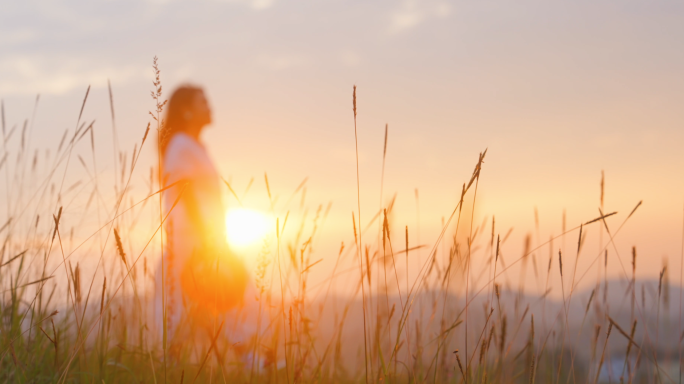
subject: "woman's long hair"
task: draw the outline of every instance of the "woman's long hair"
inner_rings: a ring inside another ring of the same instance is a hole
[[[186,128],[187,122],[187,114],[193,112],[193,104],[198,93],[203,93],[202,89],[198,87],[190,85],[183,85],[174,91],[169,101],[162,131],[160,136],[159,149],[163,157],[169,142],[174,135],[179,132],[183,132]]]

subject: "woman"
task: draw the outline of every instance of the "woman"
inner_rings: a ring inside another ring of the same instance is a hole
[[[186,85],[177,89],[169,100],[164,126],[159,139],[159,148],[162,159],[162,185],[171,187],[163,192],[163,209],[165,220],[164,252],[157,271],[156,282],[157,289],[156,306],[157,323],[161,328],[165,314],[167,334],[170,339],[181,330],[191,330],[197,326],[205,327],[216,319],[217,315],[237,306],[243,299],[247,276],[243,263],[228,252],[225,228],[225,212],[221,199],[219,176],[206,150],[199,140],[202,130],[211,123],[211,112],[202,89]]]

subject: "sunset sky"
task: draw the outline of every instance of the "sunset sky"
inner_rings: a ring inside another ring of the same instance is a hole
[[[244,203],[257,210],[269,209],[262,175],[267,171],[272,188],[285,201],[304,178],[308,176],[306,204],[312,209],[334,203],[323,237],[325,250],[335,253],[341,241],[352,242],[351,212],[356,210],[356,171],[351,86],[357,85],[362,218],[365,223],[379,206],[384,127],[389,126],[384,192],[385,203],[397,193],[393,225],[400,234],[408,224],[412,243],[418,243],[415,190],[419,190],[421,244],[433,245],[443,217],[450,214],[458,200],[462,183],[469,180],[479,153],[488,149],[478,189],[475,223],[496,214],[497,234],[515,228],[505,250],[512,260],[520,255],[525,234],[536,235],[534,213],[538,209],[541,241],[560,233],[564,208],[569,228],[598,216],[601,170],[605,172],[605,209],[620,213],[607,221],[615,230],[640,200],[644,203],[616,239],[622,260],[630,261],[631,246],[637,246],[640,257],[639,275],[657,277],[663,257],[669,257],[674,280],[678,282],[684,214],[684,6],[680,1],[580,1],[322,0],[182,0],[28,1],[5,2],[0,17],[0,88],[8,127],[30,118],[36,93],[41,95],[33,138],[36,148],[54,147],[66,128],[73,129],[86,88],[92,86],[83,119],[95,120],[96,141],[104,148],[100,161],[104,172],[112,172],[111,135],[107,81],[111,80],[121,145],[129,150],[140,141],[154,106],[149,96],[152,85],[152,57],[158,55],[166,94],[181,83],[190,82],[205,87],[215,119],[203,138],[221,173],[241,192],[253,176],[256,183]],[[148,145],[138,183],[141,192],[157,153]],[[597,255],[599,226],[590,229],[586,266]],[[611,276],[622,273],[617,261],[608,261]],[[577,232],[568,236],[568,251],[573,255]],[[226,191],[226,204],[235,205]],[[546,261],[547,249],[539,254]]]

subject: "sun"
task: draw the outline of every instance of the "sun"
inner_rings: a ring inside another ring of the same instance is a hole
[[[238,247],[245,247],[255,243],[262,239],[268,232],[270,222],[267,216],[259,211],[243,208],[229,209],[226,214],[226,232],[228,245]]]

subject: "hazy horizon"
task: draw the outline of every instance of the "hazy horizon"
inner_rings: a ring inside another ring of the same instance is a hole
[[[629,272],[632,246],[638,247],[638,277],[656,278],[667,257],[673,283],[679,279],[684,209],[683,157],[676,154],[683,139],[684,53],[676,49],[684,39],[684,6],[676,2],[609,1],[550,4],[545,2],[377,1],[170,1],[40,2],[9,3],[0,18],[0,97],[4,102],[8,130],[31,116],[35,94],[41,95],[33,132],[34,148],[54,147],[66,129],[73,130],[86,87],[92,86],[82,120],[93,120],[101,178],[110,179],[113,167],[107,81],[111,80],[121,149],[131,152],[150,119],[151,56],[158,55],[166,94],[186,81],[203,86],[213,107],[214,122],[203,138],[221,173],[240,191],[254,178],[255,182],[244,203],[254,210],[269,210],[263,179],[264,171],[282,203],[307,176],[306,205],[313,214],[319,204],[333,206],[320,242],[328,257],[320,267],[331,272],[339,242],[352,243],[351,212],[356,209],[354,138],[351,91],[357,84],[362,220],[368,221],[380,205],[380,178],[385,124],[390,125],[382,202],[397,196],[392,223],[397,245],[402,244],[404,225],[409,227],[411,244],[424,244],[423,258],[436,239],[443,219],[451,213],[481,151],[488,150],[478,190],[475,226],[496,216],[496,232],[502,236],[514,228],[503,252],[511,260],[522,255],[525,236],[531,233],[533,247],[560,233],[565,209],[568,229],[598,216],[601,172],[605,172],[605,212],[620,212],[606,221],[615,230],[639,201],[644,202],[615,240],[621,261]],[[590,234],[579,265],[586,269],[599,252],[600,222],[585,230]],[[156,155],[154,145],[147,145],[133,182],[140,195]],[[609,246],[609,276],[619,277],[623,272],[613,247]],[[565,237],[566,257],[574,261],[577,231]],[[547,245],[536,256],[543,271],[550,253]],[[76,180],[85,174],[78,164],[68,174]],[[583,283],[586,288],[597,278],[592,271]],[[419,190],[420,222],[417,217],[415,189]],[[226,190],[224,202],[234,208],[235,202]],[[539,218],[539,230],[535,224],[535,208]],[[554,242],[554,255],[562,244]]]

